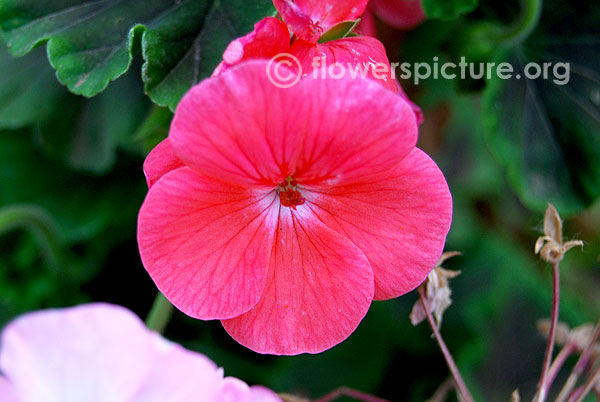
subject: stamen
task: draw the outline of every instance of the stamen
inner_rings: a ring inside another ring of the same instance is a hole
[[[292,178],[288,177],[285,181],[281,183],[278,189],[280,201],[282,206],[290,207],[296,211],[296,206],[304,204],[305,200],[297,189],[298,183]]]

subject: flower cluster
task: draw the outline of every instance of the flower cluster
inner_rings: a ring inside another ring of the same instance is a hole
[[[282,20],[269,17],[257,23],[253,32],[231,43],[213,76],[192,88],[178,105],[167,139],[150,153],[143,168],[150,188],[138,217],[138,243],[143,264],[161,292],[180,310],[193,317],[204,320],[219,319],[232,337],[255,352],[277,354],[319,353],[348,338],[366,314],[372,301],[394,298],[413,290],[422,283],[439,259],[451,221],[452,201],[443,173],[429,157],[416,147],[418,129],[416,109],[399,92],[398,83],[374,78],[316,79],[307,73],[293,88],[278,88],[267,77],[268,58],[285,51],[295,55],[310,72],[308,61],[316,54],[353,63],[387,60],[383,46],[376,39],[358,36],[318,43],[331,27],[360,17],[368,1],[274,0]]]

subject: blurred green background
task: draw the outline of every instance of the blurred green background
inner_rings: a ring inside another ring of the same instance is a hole
[[[551,200],[565,219],[565,236],[585,240],[585,248],[570,251],[561,266],[562,294],[560,319],[573,327],[600,318],[600,202],[600,90],[600,8],[596,3],[546,1],[539,24],[529,39],[507,44],[494,35],[495,27],[510,26],[522,9],[519,2],[480,0],[444,20],[431,19],[415,30],[404,34],[377,23],[391,61],[430,62],[434,56],[450,62],[463,55],[474,61],[510,60],[519,65],[531,61],[572,62],[570,84],[561,87],[549,81],[459,81],[427,80],[417,86],[403,83],[412,99],[424,108],[425,118],[418,145],[431,155],[445,173],[454,198],[454,217],[446,248],[464,253],[444,265],[464,272],[452,282],[454,303],[444,317],[442,332],[478,401],[507,401],[511,392],[518,387],[524,400],[532,398],[540,372],[546,340],[536,330],[536,320],[550,316],[551,278],[549,267],[533,255],[533,246],[542,228],[543,209]],[[147,190],[141,167],[145,156],[167,133],[174,105],[189,86],[185,68],[189,51],[201,41],[212,41],[203,57],[199,79],[210,74],[228,41],[249,31],[256,20],[273,12],[269,1],[200,2],[194,11],[204,18],[201,24],[183,16],[157,27],[149,15],[145,36],[109,38],[123,59],[111,60],[95,81],[76,89],[77,74],[66,48],[101,43],[111,30],[90,23],[83,38],[80,32],[42,36],[21,28],[69,2],[55,0],[30,6],[27,1],[0,1],[0,25],[5,43],[0,54],[0,326],[23,312],[95,301],[121,304],[146,317],[157,291],[140,262],[136,241],[136,216]],[[230,375],[284,392],[315,398],[343,385],[396,401],[423,401],[432,395],[449,373],[426,324],[411,326],[408,316],[416,297],[414,293],[392,301],[374,302],[366,318],[347,341],[322,354],[291,357],[260,356],[240,346],[225,333],[219,322],[201,322],[176,312],[165,335],[209,356]],[[171,58],[153,55],[149,43],[171,49]],[[48,54],[61,79],[76,95],[60,84],[48,60]],[[233,30],[222,32],[223,20],[232,21]],[[173,83],[161,67],[177,72]],[[152,1],[149,10],[168,2]],[[44,40],[52,38],[47,50]]]

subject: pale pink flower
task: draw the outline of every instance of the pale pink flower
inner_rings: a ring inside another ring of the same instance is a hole
[[[451,220],[451,197],[442,172],[426,154],[415,148],[418,130],[414,114],[405,100],[369,80],[345,78],[338,80],[305,78],[287,90],[274,86],[266,76],[266,61],[249,61],[192,88],[178,105],[168,139],[149,154],[144,166],[151,187],[138,217],[138,240],[142,262],[161,291],[177,307],[190,316],[204,320],[219,319],[235,340],[257,352],[279,354],[318,353],[348,338],[365,315],[373,299],[381,300],[395,298],[414,289],[425,279],[440,257]]]
[[[66,309],[40,311],[26,314],[9,323],[2,333],[2,341],[0,349],[0,369],[5,377],[0,376],[0,395],[3,402],[211,402],[229,401],[250,402],[281,402],[277,395],[264,387],[250,387],[236,378],[223,378],[223,371],[205,356],[185,349],[148,330],[137,316],[123,307],[100,303],[94,303]]]

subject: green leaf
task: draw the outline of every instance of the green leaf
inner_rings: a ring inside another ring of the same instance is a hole
[[[345,38],[351,35],[355,27],[360,23],[360,19],[353,21],[348,21],[342,22],[334,26],[322,35],[318,41],[319,43],[323,43],[334,40]]]
[[[478,5],[478,0],[423,0],[422,4],[424,8],[426,16],[431,19],[437,19],[448,20],[455,19],[474,10]]]
[[[517,71],[511,80],[505,80],[495,77],[489,82],[483,97],[483,108],[489,147],[499,161],[507,170],[509,181],[523,202],[532,209],[543,211],[547,202],[551,202],[564,214],[570,214],[588,206],[600,196],[600,73],[600,39],[574,39],[567,42],[557,41],[537,51],[518,50],[507,57]],[[543,66],[543,62],[570,63],[570,80],[566,85],[561,78],[566,70],[560,69],[557,76],[552,76],[554,70],[550,68],[550,79],[526,80],[523,69],[532,60]]]
[[[181,97],[191,86],[210,74],[221,59],[222,53],[231,40],[250,31],[254,23],[263,17],[273,13],[273,6],[270,0],[235,0],[227,2],[220,0],[184,0],[174,2],[170,0],[150,0],[142,3],[132,0],[52,0],[41,2],[25,0],[5,0],[0,8],[0,25],[12,55],[23,56],[38,44],[47,41],[47,51],[51,65],[56,69],[58,79],[74,93],[90,97],[104,90],[110,81],[115,79],[129,69],[133,57],[141,48],[144,59],[143,78],[147,91],[155,102],[173,109]]]
[[[231,41],[250,32],[257,21],[273,14],[275,10],[270,0],[216,0],[211,2],[207,1],[194,1],[187,5],[189,11],[180,11],[164,17],[160,22],[145,32],[142,41],[142,51],[145,62],[142,72],[146,90],[153,101],[162,106],[168,106],[172,111],[189,88],[203,79],[210,76],[222,59],[222,54]]]

